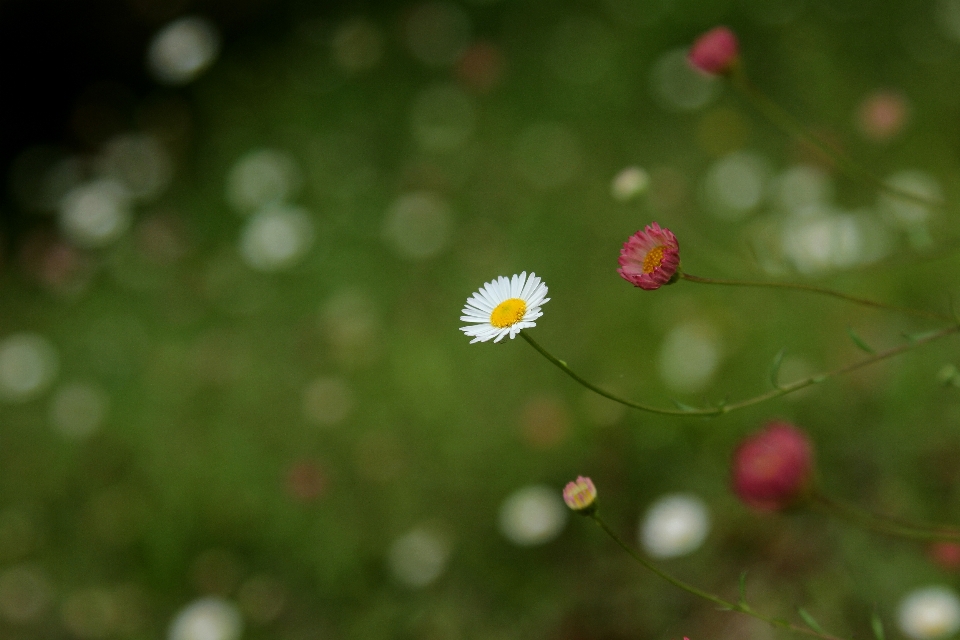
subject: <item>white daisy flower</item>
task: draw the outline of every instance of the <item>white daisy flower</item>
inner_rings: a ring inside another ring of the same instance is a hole
[[[484,284],[482,288],[470,297],[462,311],[461,321],[470,322],[470,326],[461,327],[461,331],[472,338],[471,343],[493,340],[498,342],[508,335],[512,339],[523,329],[536,326],[535,320],[542,316],[541,306],[550,300],[545,297],[549,288],[532,272],[528,279],[526,272],[508,278],[501,276],[496,280]]]

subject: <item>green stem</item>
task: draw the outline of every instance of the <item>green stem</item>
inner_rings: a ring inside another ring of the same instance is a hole
[[[954,321],[950,315],[942,314],[936,312],[897,306],[854,296],[834,290],[813,285],[794,283],[730,280],[701,277],[678,271],[679,276],[685,280],[697,283],[730,286],[782,289],[787,289],[829,296],[871,308],[882,309],[926,319],[946,321]]]
[[[647,569],[674,586],[691,594],[715,604],[720,608],[744,614],[767,623],[771,625],[797,633],[827,640],[843,640],[836,636],[818,632],[812,629],[795,625],[785,620],[769,617],[755,611],[744,602],[734,603],[696,587],[665,572],[649,561],[628,545],[602,520],[595,510],[591,516],[600,528],[635,560]]]
[[[862,167],[848,156],[812,134],[794,117],[763,93],[751,83],[742,68],[738,66],[729,76],[732,85],[768,120],[786,133],[807,143],[832,160],[836,166],[852,178],[863,180],[877,188],[901,199],[926,206],[940,207],[944,204],[941,200],[930,198],[894,187]]]
[[[567,375],[586,388],[602,396],[631,408],[656,414],[676,416],[695,416],[710,417],[722,415],[767,401],[822,382],[833,377],[852,372],[876,363],[899,355],[926,344],[960,332],[960,323],[902,345],[881,352],[856,362],[784,385],[778,385],[775,389],[744,400],[707,409],[664,409],[636,402],[622,398],[591,383],[572,370],[565,362],[555,357],[532,338],[526,330],[519,332],[521,336],[538,352]]]
[[[932,525],[917,524],[901,519],[872,512],[850,503],[833,498],[817,490],[812,496],[816,503],[828,513],[834,515],[854,524],[889,536],[921,541],[960,541],[960,530]]]

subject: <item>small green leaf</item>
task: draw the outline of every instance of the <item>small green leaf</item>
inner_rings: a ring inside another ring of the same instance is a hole
[[[848,333],[850,337],[857,347],[869,354],[875,355],[876,351],[872,348],[861,338],[854,332],[852,328],[848,327]]]
[[[798,607],[797,611],[807,626],[818,633],[823,635],[827,635],[826,633],[816,620],[802,607]]]
[[[746,580],[747,572],[743,571],[740,575],[739,580],[739,601],[738,601],[740,605],[746,605]]]
[[[786,349],[781,349],[776,355],[772,363],[770,374],[770,380],[773,387],[777,389],[781,388],[779,377],[780,370],[784,356],[786,352]]]
[[[877,613],[873,612],[871,620],[871,624],[874,635],[877,640],[885,640],[885,636],[884,629],[882,621]]]

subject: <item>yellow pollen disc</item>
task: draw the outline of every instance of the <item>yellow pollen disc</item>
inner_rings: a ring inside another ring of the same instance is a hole
[[[511,298],[500,303],[492,312],[490,318],[491,325],[497,328],[503,328],[511,326],[522,320],[527,308],[526,302],[518,298]]]
[[[657,246],[650,250],[644,258],[642,269],[643,273],[647,274],[651,273],[661,266],[663,258],[664,250],[664,246]]]

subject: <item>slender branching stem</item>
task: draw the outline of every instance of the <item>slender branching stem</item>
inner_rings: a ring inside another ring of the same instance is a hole
[[[948,526],[921,524],[890,516],[875,513],[853,504],[828,496],[818,489],[812,496],[815,506],[827,513],[838,517],[853,524],[888,536],[921,541],[960,541],[960,529]]]
[[[694,586],[667,573],[652,563],[640,554],[613,531],[595,511],[590,515],[599,527],[634,559],[644,567],[672,585],[691,594],[715,604],[720,608],[749,616],[767,623],[773,626],[801,634],[827,640],[844,640],[837,636],[819,632],[813,629],[799,626],[782,619],[770,617],[753,610],[744,600],[734,603]]]
[[[728,77],[734,88],[743,96],[769,121],[787,134],[803,141],[827,156],[838,168],[852,178],[862,180],[891,195],[903,200],[926,206],[940,207],[944,205],[943,200],[927,197],[898,188],[881,179],[860,165],[845,154],[812,134],[802,123],[759,90],[748,78],[742,68],[738,65]]]
[[[960,332],[960,323],[915,339],[902,345],[883,351],[853,363],[786,384],[779,384],[772,390],[747,399],[732,403],[725,403],[715,407],[707,408],[665,409],[625,399],[601,388],[585,379],[575,372],[563,361],[553,355],[532,338],[526,330],[520,332],[520,336],[524,338],[534,349],[562,371],[584,387],[602,396],[631,408],[647,412],[664,415],[692,417],[696,416],[709,417],[718,416],[759,404],[825,381],[831,378],[858,370],[907,352],[929,343]]]
[[[952,316],[931,311],[898,306],[850,295],[839,291],[813,285],[796,283],[733,280],[702,277],[679,271],[679,277],[685,280],[697,283],[730,286],[793,290],[829,296],[871,308],[887,310],[907,315],[931,320],[948,321],[953,321]]]

